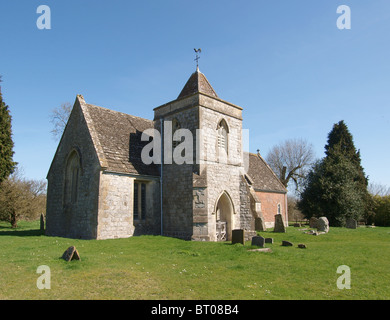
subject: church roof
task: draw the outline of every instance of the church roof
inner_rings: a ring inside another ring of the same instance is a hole
[[[273,171],[262,157],[258,154],[249,153],[249,163],[248,174],[250,178],[251,178],[253,182],[252,187],[257,191],[262,191],[279,192],[286,193],[287,190]]]
[[[141,136],[143,131],[149,128],[154,128],[154,121],[138,117],[86,103],[82,98],[78,97],[81,106],[99,158],[106,170],[120,173],[159,176],[159,170],[158,165],[152,164],[148,165],[144,164],[141,158],[141,151],[148,141],[141,141]],[[288,192],[272,170],[261,156],[257,154],[249,153],[249,165],[248,174],[253,182],[253,186],[256,190],[276,192]],[[196,181],[202,185],[205,183],[203,175],[197,177]]]
[[[219,98],[204,74],[200,72],[198,68],[197,69],[197,70],[192,74],[183,88],[177,99],[179,99],[192,94],[200,92],[216,98]]]
[[[77,99],[83,112],[88,128],[100,162],[102,167],[106,170],[119,173],[144,175],[151,176],[159,176],[159,165],[153,164],[148,165],[143,163],[141,156],[142,149],[150,141],[141,141],[142,132],[150,128],[154,128],[154,121],[142,118],[90,104],[86,103],[81,95]],[[276,175],[263,158],[258,154],[249,153],[249,166],[247,174],[250,178],[253,187],[256,191],[277,192],[286,193],[287,191]],[[194,179],[195,185],[207,185],[204,172],[200,175],[194,175]]]
[[[141,154],[142,148],[150,141],[141,141],[141,136],[143,131],[154,126],[153,121],[134,116],[89,104],[85,103],[81,104],[85,115],[90,132],[96,148],[99,159],[106,170],[120,173],[159,176],[159,170],[156,164],[145,165],[141,159]]]

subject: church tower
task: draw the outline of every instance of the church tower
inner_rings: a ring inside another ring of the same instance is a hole
[[[169,102],[154,109],[154,118],[155,128],[161,133],[163,149],[162,154],[163,162],[161,166],[162,231],[164,235],[187,239],[213,241],[231,240],[232,230],[237,229],[245,229],[249,235],[254,229],[254,219],[251,213],[248,197],[249,189],[245,179],[242,134],[242,108],[220,99],[204,74],[197,69],[189,78],[176,100]]]

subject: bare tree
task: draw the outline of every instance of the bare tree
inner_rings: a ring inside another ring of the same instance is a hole
[[[376,183],[369,183],[368,188],[369,193],[374,196],[379,196],[381,197],[390,195],[390,187],[388,187],[388,186]]]
[[[297,192],[299,192],[303,180],[314,161],[314,153],[312,144],[309,144],[306,140],[300,139],[290,139],[273,147],[267,155],[266,160],[270,166],[278,176],[281,181],[286,188],[290,181],[293,181]]]
[[[72,105],[68,102],[62,104],[58,107],[53,109],[50,114],[50,121],[53,125],[53,129],[51,131],[53,138],[57,141],[60,139],[64,130],[72,110]]]
[[[40,214],[45,212],[46,206],[46,180],[27,180],[23,178],[20,170],[16,169],[14,173],[7,179],[2,182],[0,186],[0,219],[11,223],[12,228],[16,228],[19,219],[34,220],[39,218]]]

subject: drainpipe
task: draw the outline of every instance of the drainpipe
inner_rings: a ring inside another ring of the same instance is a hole
[[[285,202],[285,214],[286,218],[285,219],[287,228],[288,226],[288,206],[287,193],[284,194]]]
[[[163,162],[164,156],[163,149],[163,145],[164,133],[163,135],[164,129],[164,125],[163,118],[160,118],[160,131],[161,129],[160,135],[161,139],[160,144],[161,142],[160,149],[160,154],[161,158],[160,165],[160,210],[160,218],[161,228],[160,233],[161,231],[161,237],[163,234]]]

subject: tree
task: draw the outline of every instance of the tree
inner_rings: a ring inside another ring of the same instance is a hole
[[[375,225],[380,226],[384,226],[389,227],[390,225],[390,195],[382,196],[377,195],[373,197],[374,205],[374,211],[375,215],[374,218]]]
[[[364,215],[364,204],[363,200],[364,196],[355,179],[358,174],[355,166],[346,158],[341,155],[335,155],[332,157],[326,157],[316,163],[312,170],[308,175],[305,187],[301,195],[301,199],[299,203],[299,207],[308,219],[312,216],[326,216],[331,226],[340,226],[344,225],[346,217],[358,219]]]
[[[382,197],[386,196],[390,196],[390,187],[388,187],[388,186],[376,183],[369,183],[368,187],[369,193],[373,196],[378,196]]]
[[[22,178],[20,171],[16,169],[12,175],[1,183],[0,194],[0,220],[11,222],[11,228],[17,228],[17,222],[21,219],[34,220],[38,218],[41,213],[45,212],[46,204],[46,181],[42,180],[27,180]]]
[[[305,184],[299,203],[299,207],[308,219],[312,216],[326,216],[332,226],[343,226],[347,218],[359,219],[363,217],[367,219],[372,213],[372,201],[367,189],[368,179],[364,176],[364,171],[360,163],[360,152],[356,151],[353,141],[352,136],[344,122],[340,121],[339,123],[334,125],[332,130],[328,136],[328,142],[325,147],[326,155],[322,160],[317,161],[308,175]]]
[[[60,139],[67,123],[71,112],[72,110],[72,105],[68,102],[61,104],[59,107],[55,108],[51,111],[50,117],[50,121],[53,125],[53,129],[51,131],[53,138],[57,141]]]
[[[6,179],[13,171],[16,165],[13,161],[13,154],[14,156],[13,148],[14,144],[12,138],[11,117],[8,106],[4,103],[2,98],[1,87],[0,88],[0,183]],[[1,76],[0,81],[1,83]]]
[[[311,166],[314,160],[314,155],[313,146],[306,141],[301,139],[290,139],[273,147],[268,154],[266,158],[266,161],[277,175],[282,183],[286,188],[290,181],[294,182],[297,191],[299,192],[303,180]]]
[[[373,213],[373,201],[372,197],[368,191],[368,178],[365,174],[364,169],[361,164],[360,150],[356,149],[354,144],[352,135],[344,121],[342,119],[340,122],[334,125],[332,130],[328,136],[328,142],[325,148],[326,152],[325,152],[328,157],[332,157],[332,154],[342,154],[350,160],[357,170],[357,174],[354,178],[357,187],[362,195],[363,199],[364,213],[361,217],[367,221],[371,220]]]

